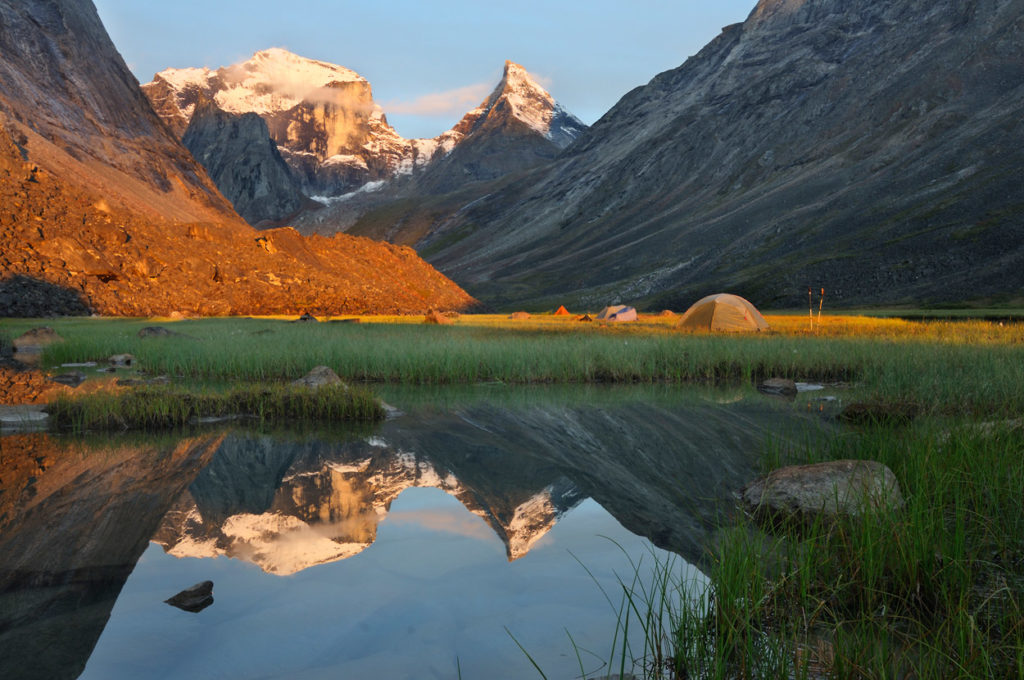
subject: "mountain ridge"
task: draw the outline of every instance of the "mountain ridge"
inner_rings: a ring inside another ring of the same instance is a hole
[[[707,292],[733,290],[764,306],[797,305],[809,285],[826,287],[837,304],[938,302],[1024,294],[1024,230],[1020,148],[1022,143],[1024,8],[1019,0],[987,0],[963,6],[950,0],[932,3],[810,0],[759,3],[745,22],[728,27],[695,56],[628,93],[554,161],[510,182],[480,201],[455,204],[419,230],[430,234],[416,246],[434,264],[491,305],[548,307],[562,302],[596,306],[623,301],[655,308],[684,308]]]

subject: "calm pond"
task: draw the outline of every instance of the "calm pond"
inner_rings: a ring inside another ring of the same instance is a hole
[[[756,476],[766,449],[823,434],[822,419],[747,388],[708,390],[672,388],[514,388],[493,385],[456,389],[381,389],[402,414],[378,426],[344,431],[286,431],[206,430],[162,436],[58,437],[40,433],[5,435],[0,441],[0,678],[19,678],[539,678],[534,662],[552,679],[606,676],[608,671],[624,582],[648,578],[655,563],[670,564],[679,581],[699,591],[707,581],[698,569],[714,531],[731,509],[730,492]],[[163,601],[201,581],[213,581],[213,602],[197,613],[174,608]]]

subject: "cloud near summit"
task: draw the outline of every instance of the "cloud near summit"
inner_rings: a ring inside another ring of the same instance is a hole
[[[393,100],[380,104],[388,114],[423,115],[448,115],[461,116],[467,111],[479,105],[490,93],[494,87],[493,83],[479,83],[441,92],[427,94],[409,101]]]

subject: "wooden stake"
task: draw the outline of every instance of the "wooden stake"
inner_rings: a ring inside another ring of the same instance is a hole
[[[823,301],[825,293],[825,289],[821,287],[821,295],[819,303],[818,322],[819,328],[821,323],[821,314],[823,305]]]
[[[813,308],[812,291],[811,287],[808,287],[809,313],[809,327],[811,332],[813,332],[814,325]]]

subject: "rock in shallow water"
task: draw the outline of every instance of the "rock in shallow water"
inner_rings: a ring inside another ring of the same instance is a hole
[[[798,391],[796,383],[792,380],[781,378],[770,378],[760,383],[757,387],[758,390],[766,394],[790,396],[796,395]]]
[[[215,601],[212,595],[213,581],[204,581],[195,585],[178,593],[164,602],[188,612],[197,613],[209,606]]]

